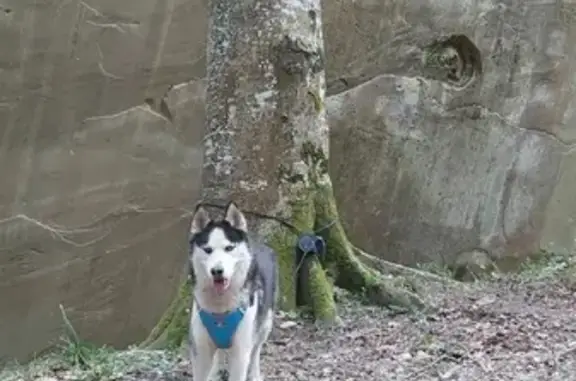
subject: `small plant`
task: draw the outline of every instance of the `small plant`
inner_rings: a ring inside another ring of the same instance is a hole
[[[110,352],[106,347],[99,348],[92,344],[81,339],[68,318],[64,308],[60,303],[59,307],[64,325],[64,336],[61,338],[62,342],[58,349],[62,356],[63,361],[70,367],[79,367],[83,369],[90,367],[90,365]]]
[[[435,262],[429,262],[425,263],[418,263],[416,266],[419,270],[431,273],[442,277],[451,278],[452,274],[448,266]]]
[[[566,272],[570,266],[570,258],[568,255],[564,255],[542,251],[540,253],[528,259],[520,266],[520,270],[518,274],[522,279],[529,280],[539,281],[558,277]]]
[[[177,358],[177,353],[170,351],[141,350],[133,347],[119,352],[108,347],[100,347],[81,339],[68,317],[62,305],[59,305],[64,327],[64,332],[61,341],[51,353],[36,359],[25,365],[15,363],[0,370],[0,381],[11,381],[62,380],[75,381],[112,381],[121,380],[127,375],[137,372],[142,373],[169,374],[174,371]]]

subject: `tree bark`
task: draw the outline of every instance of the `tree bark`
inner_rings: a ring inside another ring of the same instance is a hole
[[[206,200],[223,202],[234,200],[244,209],[275,215],[290,222],[302,232],[313,230],[315,221],[315,191],[318,182],[327,172],[328,130],[323,107],[325,89],[324,78],[324,56],[319,1],[289,1],[263,0],[248,2],[224,0],[213,0],[211,4],[208,49],[207,129],[206,133],[203,182]],[[252,228],[259,236],[266,237],[270,245],[278,251],[281,267],[281,307],[292,310],[296,306],[294,248],[297,236],[273,221],[253,221]],[[315,314],[319,319],[329,321],[337,317],[329,282],[316,259],[309,267],[310,282],[314,287],[312,300]]]
[[[206,111],[207,119],[203,180],[205,201],[223,203],[233,199],[241,209],[273,215],[289,222],[305,233],[330,225],[322,233],[327,243],[327,255],[321,262],[317,257],[307,261],[308,297],[315,319],[330,323],[338,318],[331,284],[324,269],[334,269],[336,285],[364,295],[372,302],[383,305],[395,305],[405,308],[424,307],[419,298],[409,291],[388,282],[376,271],[358,260],[340,222],[328,169],[329,133],[324,107],[325,96],[324,49],[320,0],[254,0],[250,1],[212,0],[210,6]],[[281,271],[281,308],[290,310],[296,307],[295,248],[297,236],[276,221],[253,220],[251,228],[278,252]],[[184,290],[166,314],[165,319],[147,342],[152,343],[170,335],[162,333],[188,304]],[[182,331],[177,325],[173,328],[178,332]]]

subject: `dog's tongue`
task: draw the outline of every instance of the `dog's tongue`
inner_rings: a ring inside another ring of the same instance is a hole
[[[227,288],[228,287],[228,283],[226,280],[222,279],[223,280],[214,281],[213,285],[214,285],[215,290],[219,293],[220,293],[224,292]]]

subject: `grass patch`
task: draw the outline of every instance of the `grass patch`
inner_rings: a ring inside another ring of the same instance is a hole
[[[176,351],[144,350],[135,347],[120,351],[107,347],[99,347],[81,339],[73,327],[65,312],[64,308],[60,306],[62,316],[64,324],[64,334],[60,342],[53,351],[46,355],[33,360],[27,364],[12,363],[0,371],[0,381],[62,380],[73,381],[116,381],[132,374],[136,380],[138,374],[168,375],[174,372],[178,356]]]
[[[133,349],[121,351],[116,351],[103,348],[97,348],[86,353],[85,364],[81,366],[70,362],[69,352],[58,350],[44,357],[39,358],[26,365],[14,364],[0,371],[0,381],[25,381],[40,380],[44,377],[49,380],[60,379],[71,381],[115,381],[124,378],[129,375],[146,374],[154,374],[159,375],[173,373],[177,357],[174,352]]]
[[[433,262],[419,263],[416,266],[417,269],[440,276],[441,277],[450,279],[453,278],[452,272],[450,270],[448,266],[432,261]]]
[[[524,263],[522,263],[518,272],[516,275],[519,279],[529,281],[541,281],[561,278],[566,275],[574,266],[574,257],[566,255],[551,253],[543,251],[537,255],[527,259]]]

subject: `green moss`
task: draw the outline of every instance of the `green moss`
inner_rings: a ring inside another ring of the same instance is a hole
[[[368,267],[357,258],[354,252],[353,247],[349,241],[340,220],[332,188],[328,181],[317,187],[315,202],[316,218],[316,226],[319,228],[333,223],[330,229],[326,229],[322,232],[327,244],[327,254],[325,266],[335,265],[337,274],[336,285],[355,293],[361,293],[366,296],[367,300],[374,304],[411,310],[416,309],[423,309],[427,307],[417,295],[400,285],[396,285],[391,282],[387,281],[374,270]]]
[[[278,253],[278,258],[280,270],[280,307],[284,310],[289,311],[296,309],[296,282],[295,271],[296,267],[294,251],[294,247],[297,237],[294,232],[290,231],[284,227],[279,227],[272,234],[268,241],[269,245]],[[291,222],[299,231],[307,231],[312,229],[314,220],[313,195],[311,192],[304,192],[291,202],[291,209],[292,211]]]
[[[340,222],[335,222],[340,220],[331,186],[329,184],[319,186],[316,195],[316,219],[315,223],[318,228],[332,224],[331,228],[322,232],[327,244],[327,254],[326,261],[330,264],[334,264],[337,270],[336,285],[352,291],[361,291],[378,283],[376,276],[365,265],[360,262],[354,254],[343,227]]]
[[[182,295],[179,299],[178,307],[174,314],[170,324],[166,330],[166,343],[165,347],[169,349],[175,349],[180,347],[184,343],[188,336],[190,312],[189,308],[190,304],[190,292],[188,291],[186,295]],[[185,288],[189,290],[189,286]]]
[[[333,323],[337,320],[336,306],[333,295],[333,289],[328,279],[324,270],[318,260],[313,260],[310,265],[309,272],[309,283],[311,299],[313,304],[312,308],[316,320],[320,322]]]
[[[316,112],[319,113],[323,110],[323,101],[317,91],[309,90],[308,93],[311,97],[314,103],[314,107]]]
[[[297,238],[296,233],[280,227],[270,237],[269,244],[278,252],[280,268],[281,309],[292,310],[296,309],[297,270],[300,264],[295,263],[294,245]],[[291,171],[286,168],[281,168],[282,179],[286,182],[295,186],[290,190],[296,194],[290,194],[291,223],[301,232],[308,232],[313,230],[316,216],[315,205],[316,187],[306,187],[305,178],[291,176]],[[314,316],[319,320],[326,321],[334,320],[336,316],[336,309],[334,304],[332,287],[321,264],[316,261],[309,270],[310,281],[309,286],[310,299]],[[313,184],[319,175],[327,172],[327,159],[322,149],[311,142],[306,142],[302,145],[301,154],[302,160],[310,165],[309,169],[308,178]],[[303,188],[298,190],[299,184]]]
[[[168,348],[172,349],[177,348],[183,343],[187,336],[188,332],[188,323],[189,313],[188,309],[190,305],[191,291],[191,285],[189,281],[184,280],[179,287],[178,292],[166,311],[152,330],[147,339],[140,344],[140,348],[151,349]]]
[[[287,311],[294,310],[296,307],[296,291],[294,285],[293,270],[295,266],[294,260],[293,249],[294,235],[289,232],[285,229],[279,229],[270,236],[268,243],[278,254],[279,272],[279,277],[280,297],[279,295],[280,308]]]

